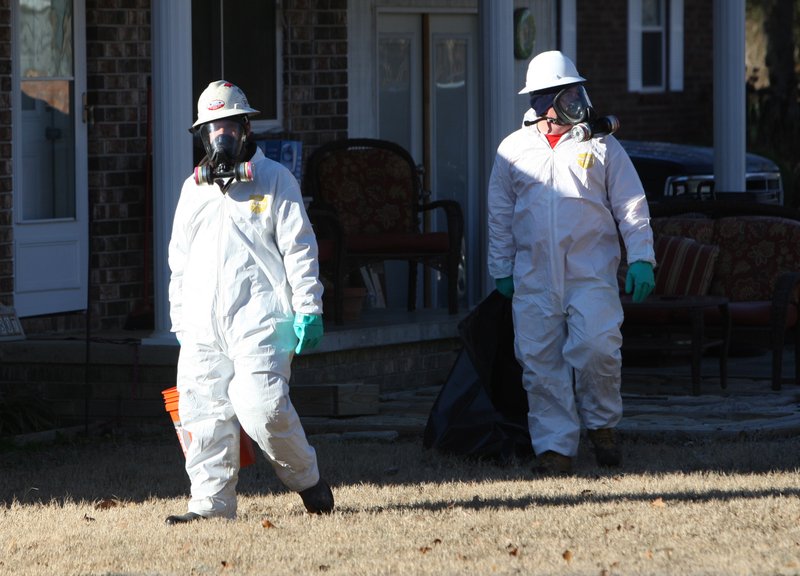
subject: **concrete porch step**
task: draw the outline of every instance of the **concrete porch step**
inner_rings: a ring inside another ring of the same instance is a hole
[[[88,418],[125,423],[169,421],[160,391],[175,386],[179,348],[173,334],[155,338],[151,334],[131,332],[94,334],[87,340],[83,334],[27,337],[24,341],[0,341],[0,396],[5,390],[31,393],[51,405],[60,417],[81,423]],[[390,311],[363,314],[358,324],[326,327],[326,334],[320,347],[310,353],[294,357],[290,387],[292,398],[302,418],[350,418],[356,416],[378,416],[378,406],[386,396],[443,384],[461,347],[456,328],[460,316],[448,315],[445,310],[421,310],[416,312]]]

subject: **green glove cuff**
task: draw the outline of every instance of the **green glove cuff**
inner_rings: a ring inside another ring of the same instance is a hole
[[[495,281],[497,291],[507,298],[512,298],[515,289],[514,284],[513,277],[511,276],[501,278],[497,278]]]
[[[655,284],[653,265],[645,261],[637,261],[630,264],[626,278],[626,293],[633,293],[632,300],[635,302],[641,302],[653,291]]]
[[[323,324],[321,315],[296,313],[293,326],[296,335],[298,339],[298,343],[295,349],[295,353],[300,354],[317,346],[321,340],[323,335]]]

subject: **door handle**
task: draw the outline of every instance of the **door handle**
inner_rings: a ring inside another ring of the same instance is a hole
[[[88,104],[88,98],[85,92],[82,95],[82,118],[83,122],[87,124],[90,129],[94,123],[94,106]]]

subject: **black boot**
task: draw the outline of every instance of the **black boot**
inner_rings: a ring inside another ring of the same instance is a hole
[[[596,459],[598,465],[608,467],[616,467],[621,465],[622,457],[621,450],[617,441],[615,430],[611,428],[588,430],[588,437],[594,446]]]
[[[320,478],[317,484],[311,487],[299,492],[299,494],[308,512],[314,514],[330,513],[334,507],[334,497],[330,487],[326,481]]]
[[[535,474],[545,476],[567,476],[572,474],[572,458],[553,451],[548,450],[537,456],[536,462],[532,469]]]
[[[205,519],[205,517],[199,514],[192,512],[188,512],[182,515],[172,515],[167,517],[165,521],[169,525],[189,523],[198,520]]]

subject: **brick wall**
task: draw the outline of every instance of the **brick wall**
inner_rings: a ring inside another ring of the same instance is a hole
[[[112,3],[101,0],[87,0],[86,11],[88,103],[94,108],[94,123],[88,131],[91,229],[90,319],[92,329],[118,329],[146,318],[152,286],[151,262],[145,251],[147,204],[147,89],[151,68],[150,0],[119,0]],[[347,0],[287,0],[283,2],[284,20],[283,107],[285,136],[303,141],[305,158],[318,144],[347,135]],[[7,169],[0,171],[0,303],[11,303],[13,288],[13,269],[11,244],[10,111],[10,0],[0,0],[0,11],[8,16],[0,19],[0,160]],[[79,329],[84,326],[85,314],[69,314],[21,319],[27,334]]]
[[[91,320],[93,329],[119,329],[141,309],[145,296],[153,292],[145,283],[150,266],[145,254],[146,204],[147,84],[151,69],[150,0],[86,0],[86,11],[88,99],[94,110],[94,124],[89,130],[89,188],[91,212]],[[687,142],[707,143],[711,136],[712,110],[711,69],[711,0],[686,1],[685,89],[683,94],[629,94],[626,85],[627,40],[625,15],[627,0],[610,0],[606,3],[578,0],[578,61],[581,72],[588,78],[593,103],[602,114],[617,114],[622,122],[621,137],[674,139],[674,125],[681,124]],[[283,0],[283,107],[286,136],[303,141],[305,159],[321,143],[347,136],[347,0]],[[10,0],[0,0],[0,303],[11,303],[13,279],[11,211],[10,96]],[[27,334],[81,327],[84,315],[63,315],[22,320]]]
[[[91,342],[91,355],[86,355],[86,343],[78,339],[66,340],[41,340],[0,342],[0,398],[6,393],[10,398],[21,391],[35,394],[38,401],[58,418],[59,425],[83,423],[88,405],[90,421],[143,424],[149,421],[168,423],[160,391],[175,385],[177,359],[179,350],[177,346],[140,346],[137,341]],[[462,341],[456,337],[443,339],[297,356],[293,361],[291,386],[295,388],[312,384],[339,384],[356,382],[377,385],[381,396],[444,384],[462,348]]]
[[[145,265],[150,265],[149,257],[145,257],[144,241],[146,204],[147,91],[151,69],[150,0],[119,0],[112,3],[101,0],[87,0],[86,11],[88,100],[94,111],[94,122],[88,132],[89,160],[89,192],[91,227],[90,286],[91,315],[93,328],[109,329],[122,327],[128,316],[142,300],[145,290]]]
[[[462,341],[456,338],[365,348],[358,348],[326,353],[295,356],[292,365],[292,385],[359,382],[378,385],[382,394],[412,390],[417,388],[440,385],[444,383],[463,345]]]
[[[286,130],[304,143],[304,158],[321,143],[347,136],[348,81],[347,66],[347,0],[288,0],[283,3],[284,27],[284,69],[283,73],[284,89],[284,113]]]
[[[713,100],[712,77],[713,54],[712,37],[712,0],[694,0],[684,2],[684,88],[682,92],[643,93],[629,93],[627,86],[627,0],[610,0],[601,3],[590,0],[577,0],[578,70],[588,80],[587,87],[595,109],[602,115],[613,114],[619,117],[621,126],[618,137],[630,139],[647,139],[675,141],[677,127],[681,142],[711,145],[713,130]]]
[[[0,305],[12,305],[13,289],[12,200],[12,166],[11,143],[11,107],[10,103],[11,83],[11,19],[10,0],[0,0]]]

